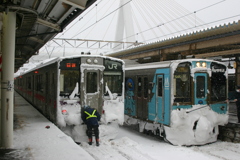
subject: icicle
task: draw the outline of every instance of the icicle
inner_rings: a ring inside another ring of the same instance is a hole
[[[111,100],[113,100],[113,96],[111,91],[110,90],[107,85],[107,82],[105,88],[106,86],[106,90],[109,94]]]
[[[73,91],[69,97],[70,100],[72,100],[79,91],[78,92],[79,87],[78,86],[78,82],[77,82],[75,87]]]

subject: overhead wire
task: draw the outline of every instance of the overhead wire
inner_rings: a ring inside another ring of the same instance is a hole
[[[76,35],[76,36],[82,33],[87,30],[91,27],[95,25],[97,23],[101,21],[112,14],[118,10],[122,7],[123,7],[127,4],[133,0],[130,0],[121,6],[117,8],[108,14],[101,18],[96,22],[92,24],[86,28],[84,29]]]
[[[140,31],[141,29],[140,24],[138,23],[136,14],[135,13],[132,7],[132,14],[134,23],[135,22],[136,26]],[[139,37],[138,33],[135,33],[136,37],[136,40],[139,41]],[[142,40],[145,40],[145,38],[143,34],[141,34]]]
[[[87,24],[92,22],[92,19],[96,18],[96,14],[93,15],[92,14],[90,18],[87,19],[89,19],[86,24],[85,22],[84,25],[81,27],[87,26]],[[102,1],[102,0],[98,3],[95,3],[94,8],[93,6],[89,12],[86,13],[88,14],[90,13],[91,10],[92,12],[93,9],[97,9],[96,8]],[[80,17],[79,19],[80,20],[76,22],[78,23],[74,23],[74,25],[78,24],[80,21],[81,20],[85,17],[83,16],[86,16],[86,14],[85,15]],[[105,1],[107,0],[103,1],[104,2],[106,3],[102,5],[104,5],[109,2]],[[74,35],[70,38],[72,38],[76,37],[76,35]],[[100,11],[104,8],[102,8],[98,11]],[[74,51],[75,53],[76,48]],[[63,43],[64,44],[67,42]],[[61,48],[58,50],[59,51]]]
[[[240,14],[238,15],[237,15],[225,18],[218,20],[203,24],[202,24],[197,27],[203,27],[203,26],[218,22],[232,18],[234,18],[240,16]],[[165,36],[167,36],[181,32],[186,31],[190,29],[196,28],[194,27],[190,27],[192,28],[187,28],[183,30],[179,31],[178,31],[164,35]],[[156,38],[152,38],[154,39],[149,39],[151,40],[158,39]]]
[[[198,18],[196,18],[196,14],[219,4],[227,0],[222,0],[197,10],[193,12],[188,13],[186,9],[183,7],[177,7],[182,5],[176,3],[172,3],[172,1],[169,2],[168,0],[164,2],[163,3],[163,7],[160,3],[160,1],[155,1],[159,3],[154,3],[154,4],[151,8],[153,13],[152,14],[152,15],[156,15],[158,13],[154,10],[161,7],[160,12],[163,12],[165,9],[164,5],[165,6],[169,4],[173,6],[172,8],[169,8],[170,10],[175,9],[177,15],[178,15],[182,12],[184,12],[184,14],[180,16],[177,16],[177,18],[169,19],[163,13],[164,17],[160,17],[166,22],[159,23],[153,27],[151,25],[148,29],[138,31],[132,35],[129,36],[133,36],[135,35],[139,36],[144,37],[144,33],[153,30],[157,29],[161,31],[163,34],[164,30],[163,29],[161,30],[161,28],[165,27],[165,29],[170,30],[170,28],[166,26],[168,25],[166,24],[170,24],[173,22],[184,23],[187,28],[181,27],[181,30],[176,31],[168,34],[163,35],[153,39],[161,38],[161,37],[170,35],[191,29],[195,27],[199,27],[203,26],[223,20],[218,20],[214,22],[202,24],[204,23]],[[101,18],[94,23],[79,32],[75,35],[72,37],[75,37],[89,29],[107,17],[114,13],[118,10],[123,7],[127,4],[131,2],[135,3],[135,1],[130,0],[121,6],[112,11]],[[135,8],[142,6],[143,9],[145,7],[140,0],[138,0],[136,3]],[[76,21],[70,28],[67,29],[69,30],[80,21]],[[188,24],[182,19],[186,18],[188,21],[189,19],[189,24]],[[145,14],[141,11],[141,13],[145,20],[146,20]],[[133,16],[135,16],[134,21],[136,21],[136,13],[133,12]],[[87,13],[88,13],[93,10],[93,6]],[[146,6],[150,6],[149,1],[148,3],[147,1]],[[126,37],[122,39],[120,40],[122,41],[128,38]],[[156,23],[153,18],[150,19],[154,21],[154,25]],[[140,28],[139,24],[136,24],[139,26],[136,28]],[[147,20],[148,25],[150,24],[149,20],[148,22]],[[224,19],[229,19],[230,17],[226,18]],[[101,0],[99,3],[103,2]],[[188,28],[190,27],[188,26],[194,26],[192,27]],[[235,17],[237,16],[233,16],[231,17]],[[146,40],[144,41],[148,41],[150,40]],[[82,18],[78,19],[81,20],[81,19]],[[194,19],[194,24],[193,22]]]
[[[84,17],[92,11],[95,7],[91,7],[90,6],[89,10],[85,10],[87,11],[85,14],[85,12],[82,14],[84,15],[79,18],[78,17],[78,21],[76,21],[72,24],[71,25],[71,26],[64,31],[65,32],[61,34],[64,35],[64,33],[68,31],[73,27]],[[99,4],[103,1],[101,0],[99,1],[101,2],[96,3],[95,6],[96,6],[96,4],[98,5]],[[58,36],[61,37],[61,36],[62,35]]]
[[[204,10],[208,8],[219,4],[225,1],[226,0],[222,0],[222,1],[215,3],[200,9],[196,11],[192,12],[186,14],[173,19],[163,23],[164,25],[165,27],[165,25],[181,19],[183,19],[183,18],[193,14],[196,12],[198,12]],[[160,26],[156,26],[149,28],[140,32],[137,33],[140,34],[141,34],[153,29],[157,27],[158,27]],[[162,24],[161,26],[163,26]],[[126,39],[125,37],[124,39]]]

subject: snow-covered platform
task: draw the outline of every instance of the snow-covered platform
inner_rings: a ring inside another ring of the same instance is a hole
[[[64,160],[68,159],[75,160],[83,159],[89,160],[94,159],[88,153],[73,141],[70,137],[65,134],[57,127],[40,113],[31,105],[17,93],[15,91],[14,122],[14,138],[13,143],[14,143],[12,148],[7,150],[0,149],[0,159],[6,160],[10,159],[13,160],[43,160],[41,159],[50,160]]]

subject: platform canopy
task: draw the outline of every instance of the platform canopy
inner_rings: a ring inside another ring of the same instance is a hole
[[[16,29],[16,34],[15,57],[15,71],[17,71],[23,64],[27,62],[32,55],[37,55],[40,48],[44,46],[48,41],[55,37],[58,33],[62,32],[65,27],[88,8],[97,0],[4,0],[0,2],[0,13],[16,12],[17,16]]]

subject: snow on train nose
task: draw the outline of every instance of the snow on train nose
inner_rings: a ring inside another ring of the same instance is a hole
[[[200,120],[195,121],[193,128],[195,140],[198,142],[208,142],[211,138],[212,140],[210,141],[216,141],[217,139],[217,135],[216,137],[217,131],[215,128],[215,127],[212,122],[211,122],[204,116],[202,116],[198,119]]]

